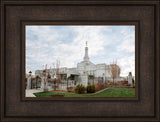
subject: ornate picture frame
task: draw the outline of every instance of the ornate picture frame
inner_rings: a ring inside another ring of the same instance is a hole
[[[27,0],[16,1],[6,0],[2,0],[1,3],[1,66],[1,83],[0,87],[1,99],[1,107],[0,111],[1,115],[1,121],[9,122],[10,121],[153,121],[160,121],[159,104],[160,93],[159,74],[159,10],[159,0],[147,1],[143,1],[133,0],[128,1],[124,0],[117,1],[91,0],[86,1],[78,0],[74,1],[70,0],[59,1],[55,0],[44,1],[40,0],[33,1]],[[25,30],[24,26],[27,24],[35,24],[35,23],[39,25],[44,24],[52,25],[61,24],[67,25],[82,24],[90,25],[91,24],[97,25],[106,24],[112,25],[117,24],[130,24],[134,23],[136,28],[135,44],[136,52],[135,54],[136,58],[136,77],[137,81],[136,92],[136,98],[58,98],[33,98],[31,97],[27,98],[24,96],[25,88],[24,82],[25,70]]]

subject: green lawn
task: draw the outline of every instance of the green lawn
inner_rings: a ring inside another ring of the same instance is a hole
[[[80,94],[64,93],[60,92],[59,94],[65,95],[63,96],[66,97],[135,97],[135,89],[131,89],[119,88],[109,88],[101,92],[94,94],[87,94],[89,95],[85,94]],[[59,93],[57,92],[50,91],[45,93],[44,92],[36,93],[33,94],[37,97],[52,97],[52,95],[55,95]]]

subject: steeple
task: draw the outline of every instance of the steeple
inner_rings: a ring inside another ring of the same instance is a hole
[[[87,42],[86,40],[85,54],[84,59],[84,61],[89,61],[88,51]]]
[[[87,48],[87,43],[88,43],[86,40],[86,46]]]

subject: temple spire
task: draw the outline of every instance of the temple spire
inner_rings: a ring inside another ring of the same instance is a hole
[[[84,61],[89,61],[88,51],[87,42],[88,44],[87,40],[86,43],[85,52]]]

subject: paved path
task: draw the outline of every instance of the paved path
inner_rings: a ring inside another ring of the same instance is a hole
[[[100,90],[94,93],[91,94],[96,94],[101,92],[109,88],[107,86],[107,88]]]
[[[25,91],[26,95],[25,93],[25,97],[37,97],[32,93],[42,92],[42,90],[40,89],[29,89]]]

